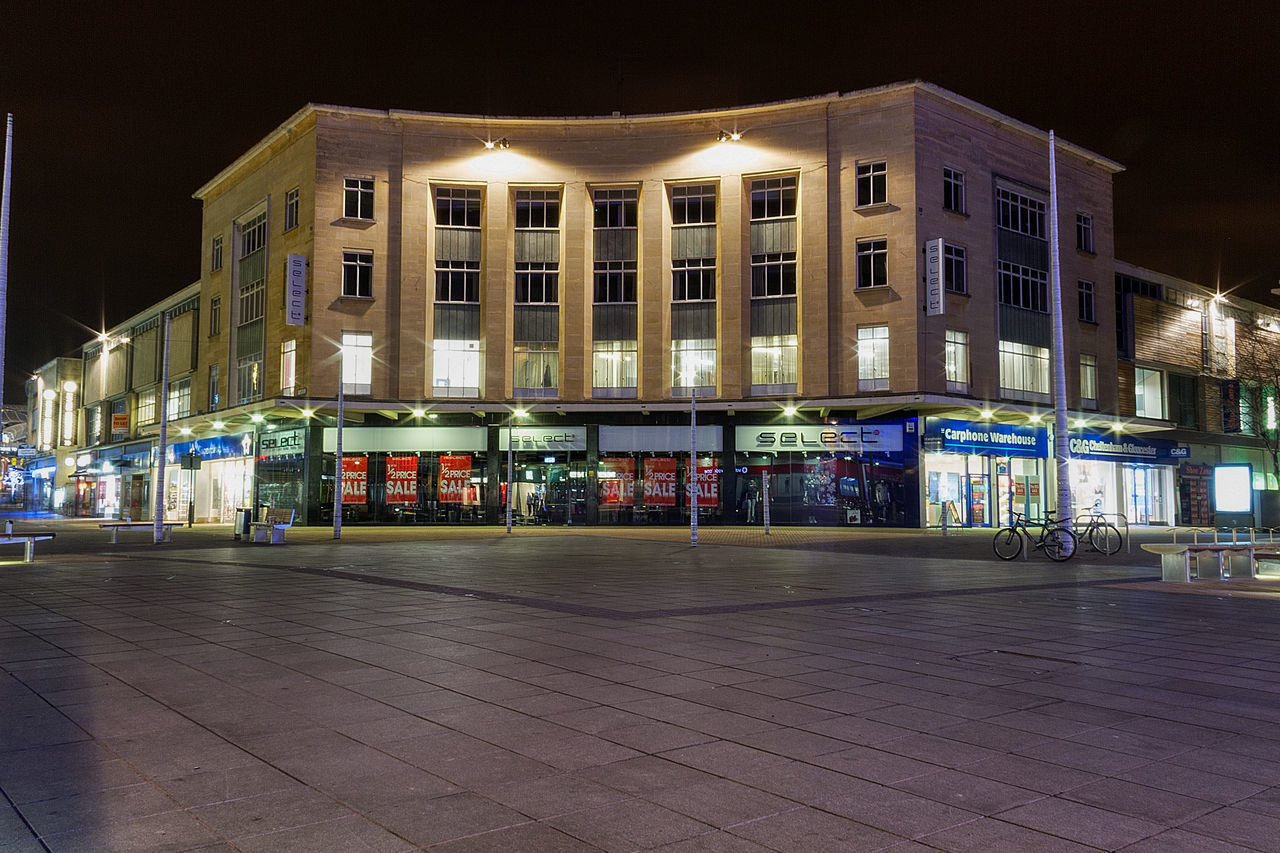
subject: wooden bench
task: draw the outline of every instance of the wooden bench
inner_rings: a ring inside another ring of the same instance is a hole
[[[1237,575],[1232,569],[1233,558],[1243,558],[1247,561],[1248,577],[1256,577],[1258,557],[1280,557],[1280,543],[1245,541],[1235,542],[1144,543],[1140,546],[1144,551],[1161,555],[1162,581],[1191,582],[1191,560],[1195,558],[1197,579],[1209,579],[1210,575],[1205,570],[1205,562],[1211,557],[1217,564],[1217,580]]]
[[[148,521],[135,521],[126,518],[119,521],[102,522],[99,526],[103,529],[110,529],[112,533],[111,544],[118,544],[118,534],[121,529],[154,529],[154,522]],[[172,542],[172,531],[175,526],[180,526],[175,522],[162,522],[161,526],[163,531],[163,541]]]
[[[295,514],[295,509],[267,509],[262,520],[250,523],[253,543],[283,544],[285,531],[292,526]]]
[[[56,533],[52,531],[9,531],[0,534],[0,544],[25,543],[23,563],[32,563],[34,559],[34,541],[51,540],[55,538]]]

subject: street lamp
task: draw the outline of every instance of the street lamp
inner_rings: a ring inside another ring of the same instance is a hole
[[[343,470],[343,448],[342,444],[344,413],[345,355],[345,344],[341,343],[338,350],[339,358],[339,378],[337,394],[337,407],[334,486],[333,511],[333,536],[335,540],[341,538]]]

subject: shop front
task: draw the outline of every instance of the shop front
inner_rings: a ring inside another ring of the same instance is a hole
[[[176,523],[197,522],[229,523],[233,521],[237,508],[252,507],[255,469],[254,442],[251,432],[231,435],[213,436],[166,446],[163,503],[163,520]]]
[[[962,421],[930,417],[926,419],[921,467],[924,472],[923,507],[925,525],[929,527],[950,526],[981,527],[1003,526],[1009,524],[1015,512],[1032,521],[1043,518],[1047,507],[1046,500],[1052,489],[1049,473],[1047,429],[1038,426],[1002,424],[985,421]]]
[[[889,423],[857,422],[839,424],[786,426],[768,425],[735,427],[734,509],[727,516],[745,524],[763,523],[766,502],[771,524],[834,526],[918,526],[919,518],[914,495],[918,487],[915,472],[915,446],[904,446],[904,431],[916,429],[916,419]]]
[[[1090,433],[1073,433],[1068,442],[1074,511],[1076,515],[1093,511],[1124,520],[1129,524],[1170,525],[1175,523],[1179,498],[1174,489],[1175,467],[1189,456],[1189,448],[1172,441]]]
[[[599,522],[605,524],[689,524],[693,487],[696,483],[699,524],[731,521],[724,511],[721,499],[724,481],[723,454],[723,429],[717,425],[698,425],[695,438],[689,427],[656,425],[618,426],[600,425],[599,430],[599,458],[596,474],[596,498]],[[696,469],[690,477],[691,438],[696,444],[697,458]]]

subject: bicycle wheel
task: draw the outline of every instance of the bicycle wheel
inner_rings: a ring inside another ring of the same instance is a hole
[[[1122,546],[1122,537],[1117,528],[1109,524],[1100,524],[1091,527],[1089,531],[1089,540],[1092,547],[1105,555],[1109,556],[1118,552]]]
[[[1043,547],[1046,554],[1054,561],[1060,562],[1070,559],[1075,553],[1077,546],[1077,540],[1074,533],[1064,528],[1054,528],[1046,531]]]
[[[1012,527],[1001,528],[993,537],[993,548],[996,555],[1002,560],[1012,560],[1018,556],[1023,546],[1022,538],[1018,530]]]

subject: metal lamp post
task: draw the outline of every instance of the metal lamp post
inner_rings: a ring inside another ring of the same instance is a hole
[[[507,479],[506,502],[506,533],[510,534],[512,530],[513,502],[513,422],[515,415],[514,409],[508,416]]]
[[[333,539],[341,539],[342,514],[343,464],[343,440],[345,364],[345,346],[340,344],[339,349],[340,364],[337,397],[337,404],[333,514]]]

